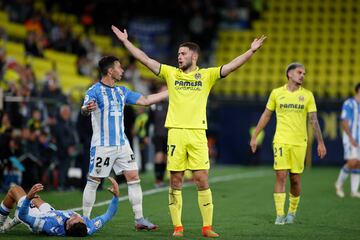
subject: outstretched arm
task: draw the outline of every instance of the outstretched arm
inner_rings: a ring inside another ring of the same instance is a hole
[[[153,94],[146,96],[142,96],[138,99],[136,103],[137,105],[148,106],[155,103],[159,102],[168,98],[168,90],[160,92],[159,93]]]
[[[235,70],[242,66],[245,62],[249,60],[251,57],[256,51],[258,49],[262,46],[266,38],[267,37],[263,35],[258,39],[256,39],[252,42],[251,47],[250,49],[241,55],[237,57],[230,62],[222,66],[221,71],[221,76],[224,77],[225,77]]]
[[[271,118],[272,114],[272,111],[271,111],[266,108],[263,113],[260,119],[252,136],[250,143],[251,149],[253,153],[255,153],[257,146],[257,137],[259,133],[263,130]]]
[[[148,68],[155,74],[158,75],[160,71],[160,63],[153,59],[149,57],[141,50],[132,44],[128,39],[128,35],[126,30],[125,28],[123,32],[116,27],[117,26],[112,25],[112,30],[115,34],[117,37],[123,44],[132,55],[134,57],[138,60]]]
[[[309,115],[310,122],[312,126],[315,133],[316,138],[318,143],[317,152],[318,150],[318,155],[321,159],[325,157],[327,151],[324,143],[320,127],[318,121],[316,112],[310,112]]]

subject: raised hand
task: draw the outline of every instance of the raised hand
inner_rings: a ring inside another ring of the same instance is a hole
[[[126,29],[125,28],[123,32],[116,27],[116,26],[113,25],[111,26],[112,30],[118,38],[120,41],[124,41],[127,40],[128,36]]]
[[[108,191],[112,193],[114,196],[118,197],[119,195],[119,186],[115,179],[111,177],[109,177],[107,178],[111,181],[112,185],[112,186],[108,188]]]
[[[30,190],[27,195],[27,198],[31,200],[32,199],[38,197],[37,193],[43,190],[44,188],[42,184],[39,183],[34,185],[33,186]]]
[[[263,45],[263,43],[267,37],[263,35],[259,38],[260,39],[255,38],[251,45],[251,50],[254,52],[258,49]]]

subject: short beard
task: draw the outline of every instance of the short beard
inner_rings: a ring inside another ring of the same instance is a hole
[[[180,69],[184,71],[191,67],[192,63],[190,62],[186,64],[182,67]]]

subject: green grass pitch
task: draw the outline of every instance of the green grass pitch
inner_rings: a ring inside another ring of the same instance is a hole
[[[322,239],[327,240],[334,239],[360,239],[360,199],[349,198],[349,181],[345,182],[347,195],[343,200],[335,196],[334,183],[340,168],[318,168],[306,169],[302,177],[302,193],[295,225],[274,226],[275,213],[272,194],[274,181],[274,173],[270,167],[215,167],[210,170],[211,188],[213,193],[214,211],[214,228],[220,235],[220,239],[303,239]],[[143,200],[144,214],[152,221],[159,225],[159,230],[151,232],[135,232],[133,216],[128,200],[121,201],[116,216],[100,231],[86,239],[171,239],[172,229],[171,221],[168,210],[167,189],[163,189],[158,192],[145,195]],[[185,230],[183,239],[206,239],[201,237],[201,218],[197,203],[197,194],[195,186],[190,184],[183,189],[183,222]],[[41,194],[42,198],[51,203],[56,209],[66,209],[80,207],[82,199],[82,192],[78,191],[70,192],[45,192]],[[32,234],[23,226],[18,226],[7,233],[0,235],[0,239],[48,239],[49,237]],[[142,176],[142,185],[144,193],[153,188],[153,176],[150,172]],[[106,191],[98,191],[97,202],[110,199],[111,195]],[[92,217],[101,214],[105,211],[107,206],[94,207]],[[122,197],[127,195],[127,187],[123,184],[120,188]]]

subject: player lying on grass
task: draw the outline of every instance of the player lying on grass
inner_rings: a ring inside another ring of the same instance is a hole
[[[109,177],[109,179],[113,185],[107,189],[113,194],[112,202],[110,203],[106,213],[93,219],[82,216],[75,212],[70,210],[56,210],[49,204],[43,201],[37,194],[39,192],[43,190],[43,185],[38,183],[33,186],[27,194],[25,192],[20,186],[14,186],[10,188],[4,199],[1,203],[0,210],[0,231],[5,232],[18,223],[22,222],[24,224],[34,233],[41,233],[53,236],[65,236],[82,237],[93,234],[103,227],[105,223],[109,221],[115,214],[118,207],[119,187],[117,183],[113,178]],[[10,220],[8,216],[15,203],[17,204],[14,220]]]

